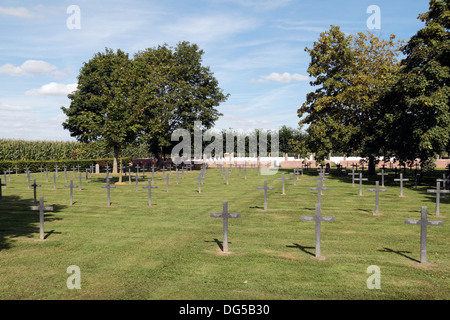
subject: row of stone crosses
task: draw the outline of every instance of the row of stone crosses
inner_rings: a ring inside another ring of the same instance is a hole
[[[309,189],[318,192],[318,202],[315,206],[315,216],[302,216],[301,221],[315,221],[315,258],[320,259],[325,259],[321,254],[321,221],[334,222],[336,217],[331,217],[321,216],[321,201],[322,191],[330,190],[324,187],[327,171],[322,167],[318,169],[319,178],[313,180],[318,180],[318,187]],[[421,254],[420,263],[426,263],[427,239],[427,225],[443,225],[443,221],[431,220],[426,219],[428,212],[427,207],[421,207],[421,219],[406,219],[404,223],[409,224],[421,225]],[[228,213],[228,201],[223,201],[223,211],[220,213],[210,213],[210,217],[223,218],[223,252],[228,254],[228,218],[241,218],[240,213]],[[436,216],[439,216],[440,195],[450,193],[446,188],[446,184],[450,183],[450,179],[444,174],[442,179],[437,179],[436,184],[436,189],[428,189],[427,192],[436,193]],[[44,211],[52,211],[54,207],[44,206],[44,198],[40,197],[39,206],[32,206],[31,209],[39,211],[40,215],[40,240],[44,240]],[[388,190],[384,188],[384,177],[389,174],[382,171],[377,174],[381,176],[382,188],[379,185],[379,181],[376,181],[376,187],[366,190],[375,192],[375,215],[379,214],[379,192],[384,192]],[[74,177],[79,179],[79,185],[75,186],[72,179],[69,185],[64,186],[70,188],[70,204],[73,205],[73,188],[78,187],[81,191],[81,186],[82,176],[79,171],[80,166],[72,167]],[[352,178],[352,188],[355,184],[355,180],[359,182],[360,196],[362,195],[362,182],[369,179],[362,177],[362,173],[356,173],[353,168],[352,173],[348,173]],[[131,175],[131,168],[128,168],[129,184],[132,178],[136,180],[136,191],[138,191],[138,180],[144,178],[145,166],[142,172],[142,177],[139,177],[139,165],[137,165],[135,174]],[[106,166],[106,186],[101,187],[107,189],[107,203],[110,207],[110,189],[115,187],[110,184],[109,166]],[[198,192],[201,193],[201,187],[206,175],[206,165],[203,165],[200,170],[196,179],[198,180]],[[158,187],[150,185],[154,180],[154,166],[152,166],[152,178],[148,180],[148,185],[141,188],[148,189],[148,205],[151,206],[151,190]],[[34,184],[30,184],[31,177],[29,169],[25,167],[25,171],[28,183],[28,188],[33,187],[34,191],[34,202],[37,203],[36,194],[36,187],[42,186],[36,184],[36,179],[34,179]],[[228,185],[228,177],[232,170],[232,166],[230,163],[230,170],[219,164],[217,167]],[[275,188],[267,186],[267,180],[264,180],[264,187],[257,187],[258,190],[264,190],[264,210],[267,210],[267,191]],[[184,174],[192,170],[192,166],[182,166],[181,172],[176,168],[176,179],[178,185],[178,175],[182,173],[182,179],[184,179]],[[303,168],[298,167],[292,171],[295,186],[299,175],[303,175]],[[163,166],[163,179],[166,180],[166,192],[168,192],[169,180],[169,173],[165,174],[165,171],[171,171],[172,168],[167,169]],[[400,196],[403,197],[403,182],[408,181],[400,173],[400,178],[393,180],[400,182]],[[285,177],[285,173],[282,173],[282,177],[277,179],[282,181],[282,194],[285,195],[285,181],[291,179]],[[247,166],[242,167],[237,165],[234,170],[239,170],[239,175],[241,175],[241,169],[243,169],[245,179],[247,179]],[[93,166],[86,169],[86,174],[85,178],[87,182],[93,171]],[[54,189],[56,189],[56,179],[59,167],[56,164],[53,176],[54,182]],[[11,169],[4,172],[4,180],[9,174],[9,181],[11,178]],[[67,181],[67,172],[65,164],[63,167],[66,183]],[[2,184],[0,178],[0,201],[2,196],[1,187],[7,184]],[[261,166],[257,165],[258,175],[260,175]],[[44,169],[41,165],[40,169],[42,177]],[[48,170],[45,169],[46,176],[48,181]],[[78,169],[78,175],[75,177],[75,169]],[[443,189],[439,188],[442,181]],[[16,175],[18,169],[16,165]],[[250,166],[252,171],[254,166]]]

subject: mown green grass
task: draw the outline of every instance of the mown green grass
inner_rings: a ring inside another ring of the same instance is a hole
[[[190,173],[176,185],[174,174],[167,193],[159,172],[154,184],[159,188],[152,190],[152,207],[147,206],[146,180],[139,182],[139,191],[135,192],[135,184],[116,185],[111,191],[112,206],[107,207],[103,174],[92,178],[80,191],[74,190],[74,206],[69,206],[69,191],[66,187],[62,173],[57,181],[57,189],[53,191],[53,181],[47,182],[38,172],[33,175],[42,186],[38,190],[38,196],[44,196],[46,206],[54,205],[54,212],[46,212],[45,227],[46,240],[40,243],[38,213],[29,209],[33,201],[33,190],[28,190],[25,175],[11,176],[0,202],[0,299],[271,299],[448,299],[450,295],[450,279],[449,234],[450,196],[441,200],[441,216],[434,217],[435,196],[426,193],[426,184],[414,190],[410,182],[404,189],[405,197],[400,197],[399,184],[393,182],[394,175],[386,178],[387,192],[380,193],[380,216],[374,216],[376,193],[367,191],[379,177],[374,177],[364,183],[363,196],[359,196],[359,186],[352,187],[350,177],[328,176],[322,199],[322,215],[335,216],[335,222],[322,222],[322,254],[327,259],[322,261],[311,258],[315,251],[314,223],[300,221],[302,215],[313,215],[318,193],[308,189],[317,186],[317,174],[314,168],[293,185],[292,179],[286,182],[286,195],[281,195],[281,170],[275,175],[258,176],[255,168],[246,179],[234,171],[227,186],[216,168],[210,168],[201,193],[197,193],[197,172]],[[427,206],[432,220],[444,220],[444,226],[429,226],[428,233],[428,265],[420,265],[420,226],[405,225],[404,219],[420,219],[420,206]],[[229,212],[241,213],[241,219],[229,219],[229,254],[223,254],[220,247],[222,239],[222,220],[208,216],[212,212],[221,212],[224,199],[228,201]],[[65,272],[70,265],[78,265],[81,271],[81,290],[69,290],[65,284],[69,275]],[[370,265],[377,265],[381,271],[381,290],[369,290],[365,281],[371,274],[365,272]],[[268,211],[263,211],[263,191],[255,188],[263,185],[265,178],[275,190],[268,191]]]

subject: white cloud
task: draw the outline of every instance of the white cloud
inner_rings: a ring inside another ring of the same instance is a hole
[[[0,15],[7,15],[22,18],[31,18],[35,17],[35,14],[31,12],[27,9],[23,7],[16,7],[8,8],[0,7]]]
[[[162,30],[169,35],[176,35],[179,39],[183,39],[194,42],[201,42],[218,41],[233,35],[237,34],[256,28],[260,23],[251,18],[226,15],[217,15],[213,16],[209,15],[207,16],[193,17],[185,18],[175,23],[167,25],[162,27]]]
[[[57,77],[61,77],[65,76],[65,72],[61,71],[55,66],[45,61],[41,60],[27,60],[20,66],[15,66],[12,64],[5,64],[0,67],[0,74],[6,74],[12,76],[22,76],[37,75],[41,74],[50,73]]]
[[[58,83],[52,82],[50,83],[42,86],[38,89],[33,89],[25,91],[25,95],[30,96],[42,95],[51,96],[66,96],[70,93],[71,93],[77,89],[77,83],[69,84],[62,84]]]
[[[259,9],[270,10],[280,8],[285,6],[292,2],[290,1],[292,0],[233,0],[233,2],[237,2],[239,4],[243,6],[249,7],[253,7]]]
[[[283,83],[289,83],[293,81],[309,81],[310,77],[295,73],[293,74],[286,72],[282,74],[274,72],[269,75],[265,76],[261,76],[258,80],[252,79],[251,82],[262,82],[273,81]]]
[[[15,106],[7,104],[4,104],[0,102],[0,111],[14,111],[12,112],[21,111],[28,111],[32,109],[31,107],[27,106]]]

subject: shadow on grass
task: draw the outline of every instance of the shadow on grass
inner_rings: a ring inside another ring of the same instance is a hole
[[[215,242],[217,244],[221,251],[223,251],[223,242],[222,242],[216,238],[214,238],[213,241],[209,241],[205,240],[204,242],[208,243]],[[232,242],[228,241],[228,244],[232,244]]]
[[[305,249],[315,249],[315,247],[311,247],[303,246],[297,243],[293,243],[293,245],[292,246],[288,245],[285,247],[290,248],[296,248],[302,251],[307,254],[312,255],[310,256],[315,256],[315,254],[314,253],[307,250]]]
[[[39,211],[32,211],[29,206],[34,206],[34,199],[24,199],[15,195],[11,195],[9,196],[3,196],[3,198],[0,202],[0,250],[10,249],[15,238],[23,237],[32,238],[39,234]],[[63,219],[59,217],[55,217],[55,213],[59,212],[67,206],[57,205],[49,203],[45,203],[46,206],[52,206],[54,211],[46,211],[44,215],[44,223],[60,220]],[[54,234],[61,234],[53,230],[46,232],[45,240]]]
[[[403,253],[412,253],[409,251],[401,251],[395,250],[388,248],[384,247],[383,250],[378,250],[379,252],[383,252],[394,253],[409,259],[415,262],[420,263],[420,261],[406,255]]]

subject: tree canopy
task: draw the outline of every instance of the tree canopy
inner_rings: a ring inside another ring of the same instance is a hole
[[[218,82],[208,67],[202,65],[202,52],[197,45],[186,42],[181,42],[174,48],[164,45],[138,52],[133,59],[129,59],[128,55],[120,50],[106,49],[104,53],[96,53],[91,60],[83,64],[79,74],[77,90],[68,96],[71,101],[69,108],[62,107],[63,112],[68,116],[62,126],[81,142],[104,141],[115,150],[115,173],[118,164],[121,172],[120,154],[122,148],[127,144],[145,142],[158,158],[162,158],[171,144],[170,135],[177,128],[192,129],[195,121],[202,121],[203,128],[211,128],[220,115],[215,107],[228,98],[218,86]]]

